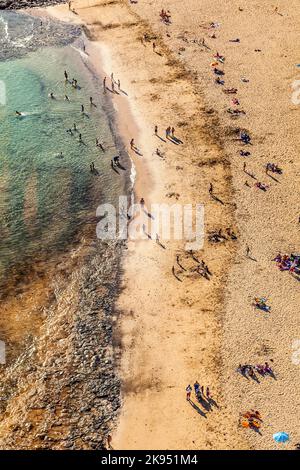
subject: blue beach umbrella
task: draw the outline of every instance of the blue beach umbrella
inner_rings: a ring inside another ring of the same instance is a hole
[[[289,434],[288,434],[284,432],[279,432],[274,434],[273,433],[273,438],[276,442],[280,443],[281,442],[285,442],[289,440]]]

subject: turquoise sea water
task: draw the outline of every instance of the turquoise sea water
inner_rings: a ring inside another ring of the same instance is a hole
[[[106,112],[101,84],[90,71],[88,57],[78,51],[83,40],[79,38],[72,44],[38,48],[19,51],[15,57],[0,61],[0,279],[14,264],[33,260],[42,253],[67,247],[82,224],[87,222],[101,202],[115,202],[118,195],[124,191],[124,179],[112,171],[110,163],[112,157],[118,153]],[[79,87],[75,89],[64,78],[64,70],[68,70],[69,78],[77,78]],[[95,145],[96,137],[105,144],[105,153]],[[67,131],[75,122],[78,130],[71,135]],[[90,173],[90,162],[95,164],[98,175]],[[19,24],[18,16],[10,22],[10,29]],[[7,32],[0,20],[0,36]],[[90,95],[97,107],[91,106],[89,100]],[[85,114],[81,114],[81,103],[85,108]],[[22,113],[21,117],[16,116],[16,110]],[[52,91],[56,99],[48,97]],[[78,140],[81,132],[83,144]],[[65,100],[66,94],[71,101]]]

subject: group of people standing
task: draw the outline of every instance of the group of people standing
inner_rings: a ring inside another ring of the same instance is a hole
[[[204,392],[204,388],[203,384],[201,387],[198,381],[197,380],[194,384],[194,387],[195,397],[198,399],[202,397],[206,398],[207,400],[211,399],[211,397],[210,390],[208,386],[206,388],[206,393]],[[192,388],[190,384],[186,387],[186,397],[187,401],[190,401],[191,399]]]

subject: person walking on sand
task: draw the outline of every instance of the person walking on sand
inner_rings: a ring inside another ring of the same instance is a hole
[[[171,127],[169,126],[166,130],[166,138],[170,138],[169,137],[171,131]]]
[[[103,90],[105,94],[106,91],[106,81],[107,77],[105,76],[103,80]]]
[[[135,145],[134,143],[134,139],[132,138],[130,142],[130,145],[131,149],[134,149]]]
[[[171,129],[171,134],[173,138],[175,133],[175,129],[173,126]]]
[[[186,388],[186,400],[189,401],[190,401],[190,400],[192,389],[191,385],[189,384]]]
[[[158,127],[156,124],[154,129],[155,133],[156,137],[158,134]]]
[[[114,81],[112,81],[111,84],[112,92],[114,93],[115,92]]]
[[[114,82],[114,75],[115,74],[111,73],[111,81]]]
[[[145,202],[144,198],[141,198],[140,200],[140,204],[143,208],[145,204]]]
[[[207,385],[206,392],[206,396],[208,400],[211,398],[210,393],[209,387]]]
[[[156,48],[156,44],[154,41],[152,45],[153,49],[153,52],[155,52]]]
[[[68,9],[71,10],[71,6],[72,2],[70,0],[68,3]]]
[[[119,78],[117,83],[118,87],[118,89],[120,92],[121,86]]]

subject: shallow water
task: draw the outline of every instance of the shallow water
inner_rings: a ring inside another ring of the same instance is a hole
[[[0,38],[1,42],[0,55],[0,60],[6,60],[11,58],[22,57],[30,51],[36,50],[44,46],[62,46],[73,42],[74,38],[79,37],[82,33],[80,27],[52,20],[49,18],[42,19],[23,13],[11,11],[0,11]]]
[[[80,37],[76,43],[62,47],[44,47],[32,52],[22,52],[22,57],[0,61],[0,279],[14,265],[33,260],[42,254],[68,247],[81,225],[86,223],[95,213],[100,202],[115,202],[118,195],[124,192],[124,179],[111,170],[110,162],[112,157],[118,153],[107,116],[101,84],[90,72],[86,54],[78,52],[83,41]],[[76,89],[64,79],[64,70],[68,70],[69,78],[77,78],[79,87]],[[96,136],[104,143],[105,154],[95,144]],[[75,122],[78,130],[71,135],[66,132]],[[98,175],[90,173],[90,162],[94,162]],[[10,31],[17,14],[5,12],[6,16],[11,14]],[[6,32],[5,28],[0,29],[0,39]],[[90,95],[97,107],[91,106],[89,100]],[[81,104],[85,105],[85,114],[81,113]],[[79,133],[82,134],[83,144],[79,140]],[[50,92],[54,93],[55,99],[49,97]],[[16,109],[22,116],[16,116]],[[65,100],[66,94],[71,101]]]

